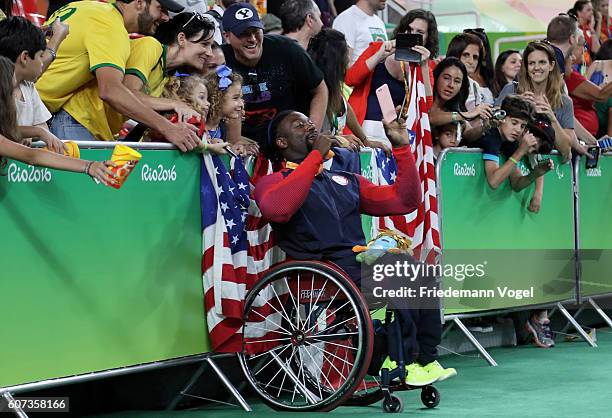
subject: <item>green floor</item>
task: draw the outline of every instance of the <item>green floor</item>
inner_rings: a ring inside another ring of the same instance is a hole
[[[599,347],[593,349],[583,342],[558,342],[556,348],[546,350],[530,346],[515,348],[499,348],[489,350],[498,363],[499,367],[489,367],[483,359],[470,356],[444,356],[442,361],[445,366],[458,369],[458,377],[438,385],[441,395],[441,404],[434,410],[425,410],[420,402],[419,392],[401,392],[405,407],[403,415],[441,417],[612,417],[612,334],[610,330],[598,330],[597,335]],[[108,417],[246,417],[245,413],[237,408],[222,406],[212,406],[198,411],[154,412],[124,412],[103,416]],[[380,404],[369,407],[340,407],[332,413],[337,416],[364,417],[381,414]],[[255,411],[250,417],[262,417],[277,413],[255,399],[248,399]],[[314,414],[299,414],[303,416]]]

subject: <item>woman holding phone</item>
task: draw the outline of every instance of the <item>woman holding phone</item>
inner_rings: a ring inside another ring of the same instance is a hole
[[[357,120],[361,124],[367,136],[382,139],[386,138],[381,120],[383,116],[376,92],[382,85],[387,85],[395,108],[403,104],[407,89],[402,62],[397,60],[395,56],[396,48],[396,39],[399,34],[417,34],[421,36],[424,44],[415,46],[410,49],[420,55],[420,64],[427,97],[432,97],[429,58],[436,55],[438,49],[437,26],[431,13],[418,9],[405,14],[393,33],[393,40],[385,42],[373,42],[349,69],[346,74],[345,83],[354,89],[349,99],[349,104],[354,110]],[[350,131],[345,129],[345,134]]]

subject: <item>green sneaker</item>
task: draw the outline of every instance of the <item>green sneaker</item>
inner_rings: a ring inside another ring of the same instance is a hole
[[[452,368],[444,368],[438,361],[434,361],[424,366],[423,365],[423,370],[427,372],[430,376],[435,377],[435,381],[440,382],[453,377],[457,375],[456,369]]]
[[[438,377],[433,375],[429,373],[419,364],[415,362],[405,367],[407,371],[406,384],[413,386],[425,386],[430,384],[436,381]]]
[[[383,363],[381,367],[381,370],[387,368],[390,372],[398,367],[396,362],[392,360],[391,360],[389,356],[387,356]]]

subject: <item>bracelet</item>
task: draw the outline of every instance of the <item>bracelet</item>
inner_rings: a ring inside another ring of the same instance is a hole
[[[519,162],[513,157],[511,157],[513,156],[509,157],[509,161],[510,161],[516,165],[518,165]]]
[[[85,167],[83,172],[91,177],[90,173],[89,175],[89,170],[91,166],[93,163],[93,161],[88,161]]]
[[[451,119],[453,122],[457,122],[459,120],[459,116],[458,112],[452,112],[451,115]]]
[[[207,151],[208,148],[208,144],[206,140],[201,141],[203,142],[203,151]]]
[[[52,58],[52,62],[53,61],[56,59],[57,55],[56,51],[52,48],[50,47],[46,47],[46,50],[48,50]]]

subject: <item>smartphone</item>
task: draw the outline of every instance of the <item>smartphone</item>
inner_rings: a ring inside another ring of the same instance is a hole
[[[423,45],[423,36],[420,34],[398,34],[396,38],[396,44],[395,59],[399,61],[414,62],[418,63],[421,62],[421,55],[417,52],[411,48],[418,45]]]
[[[598,147],[589,147],[587,151],[588,153],[586,161],[586,169],[593,169],[597,167],[600,153],[600,148]]]
[[[376,89],[376,93],[381,110],[384,122],[389,123],[393,122],[397,117],[394,104],[392,99],[388,85],[385,84]]]

